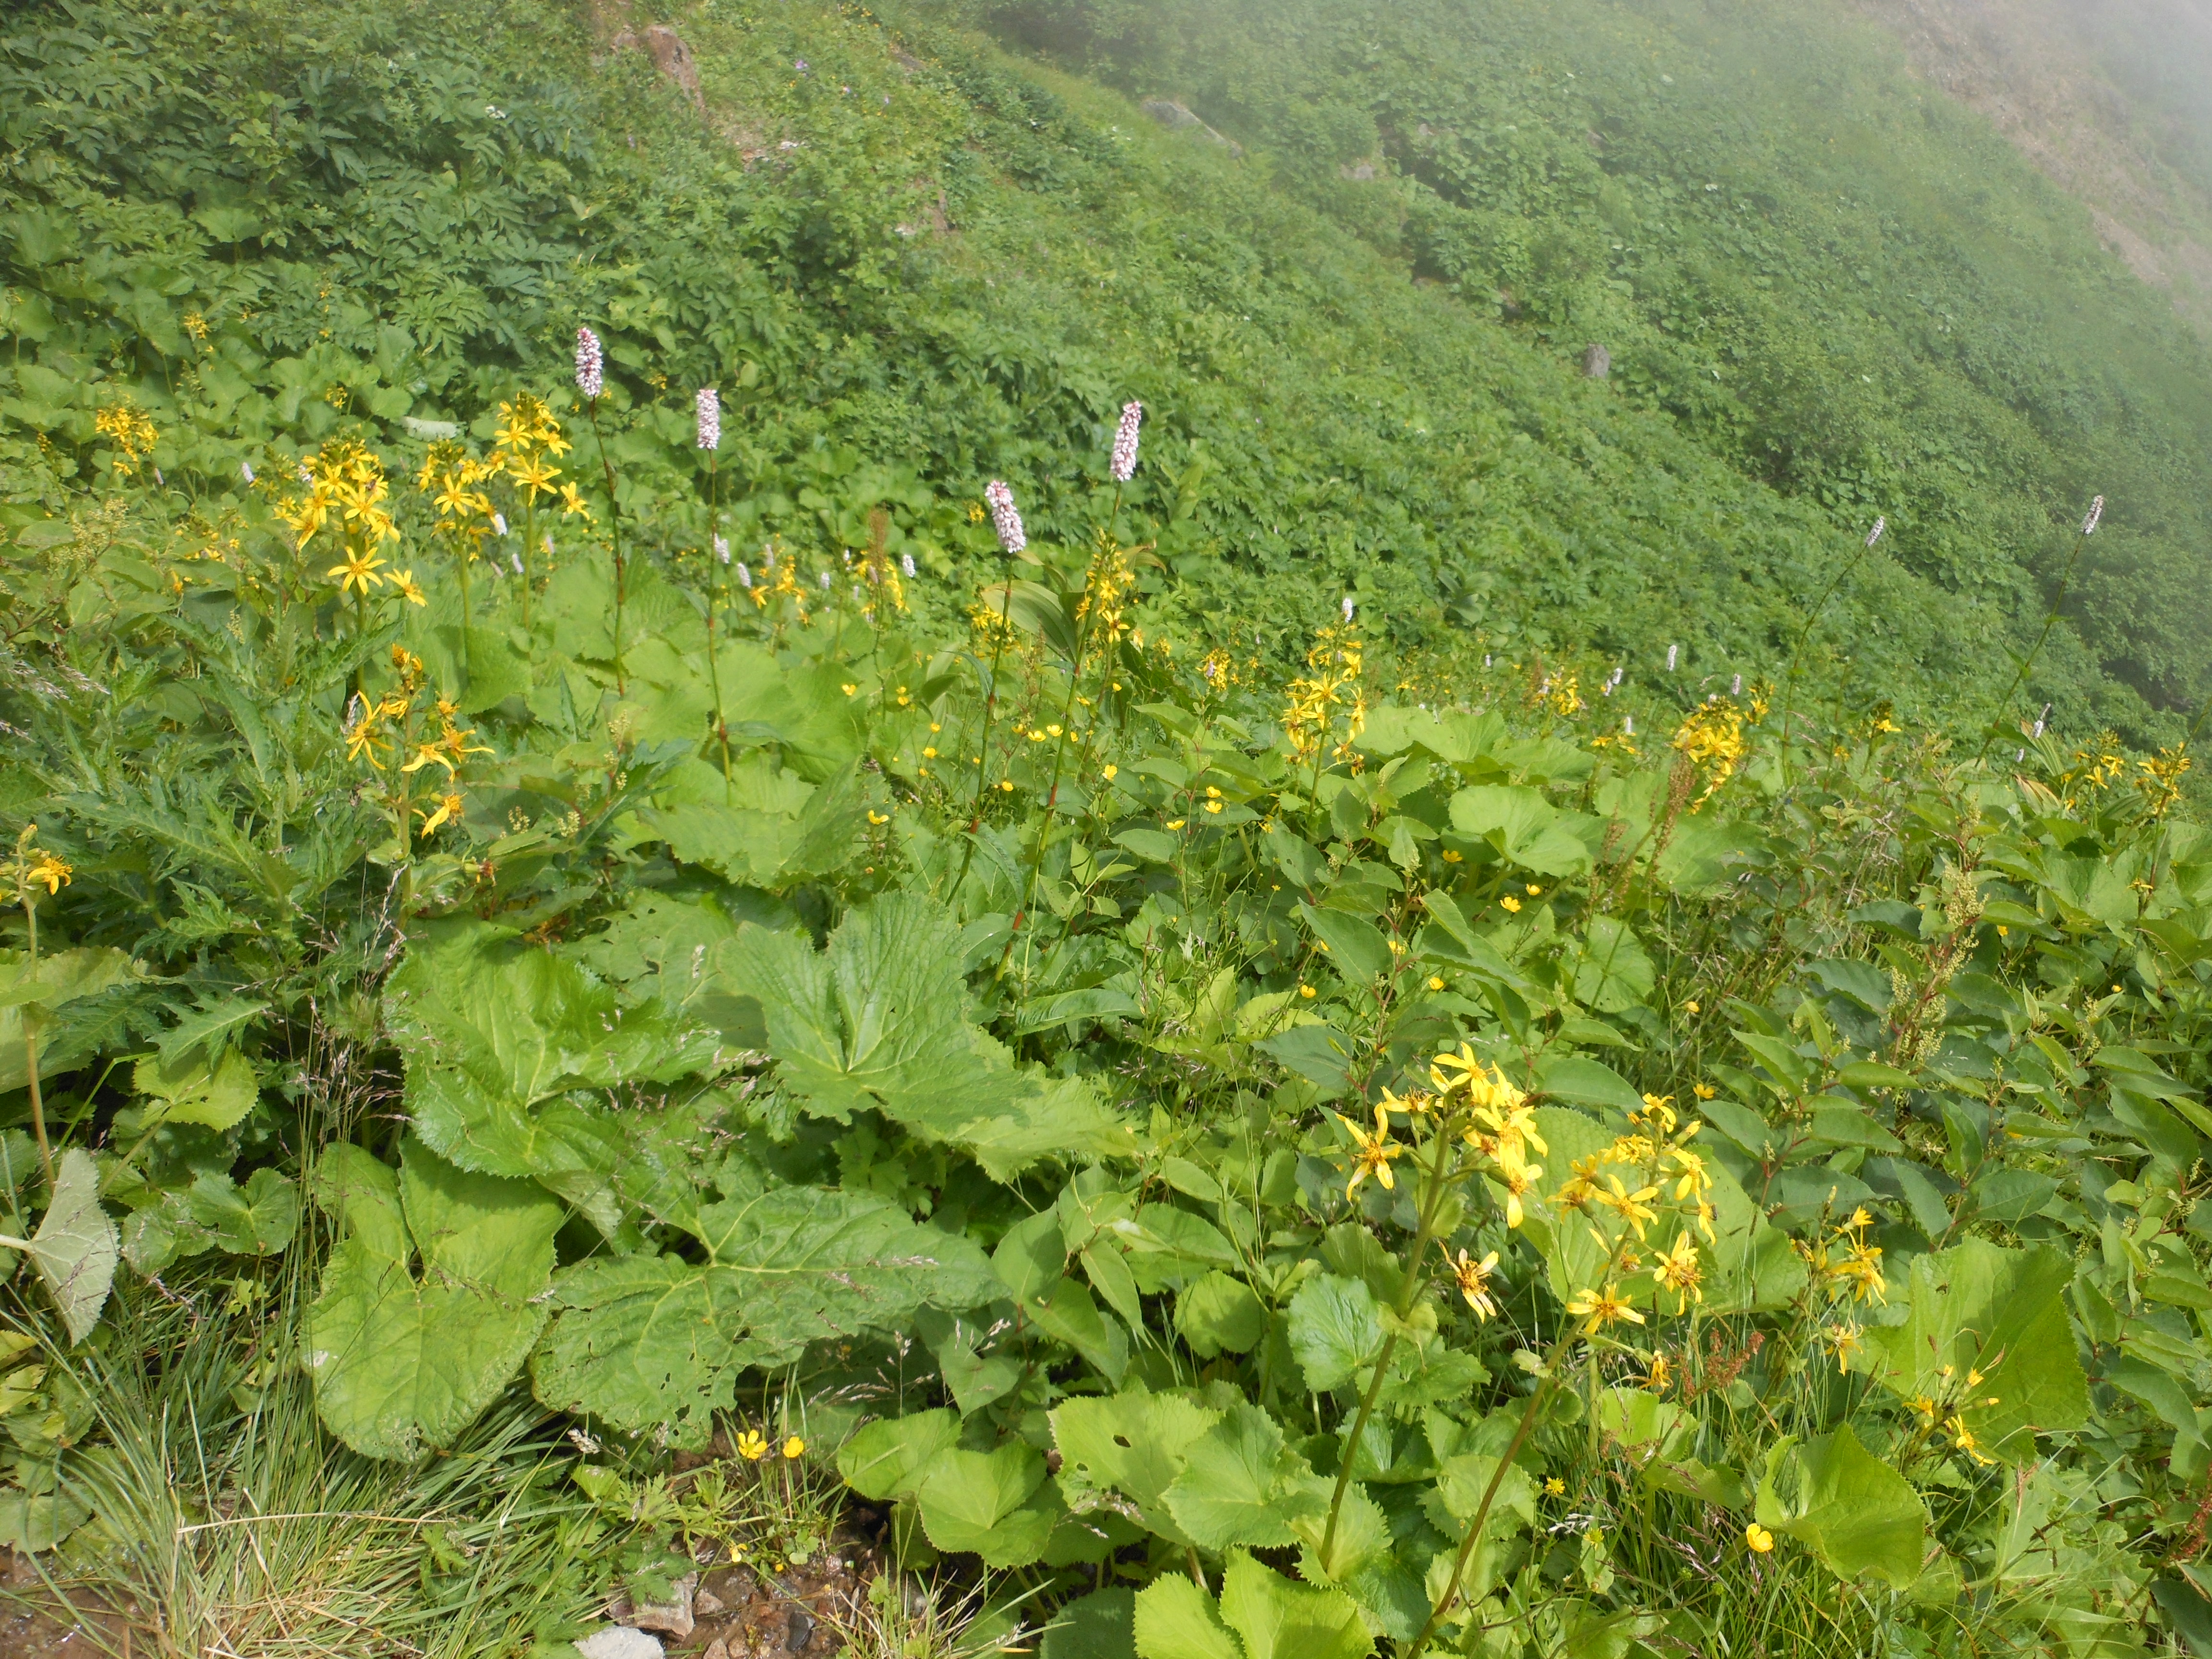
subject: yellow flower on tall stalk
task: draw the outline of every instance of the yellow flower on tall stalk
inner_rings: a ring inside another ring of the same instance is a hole
[[[451,791],[438,798],[434,811],[419,808],[416,810],[423,821],[418,834],[427,838],[448,822],[457,822],[464,808],[464,797],[459,791]]]
[[[386,577],[401,599],[419,607],[427,605],[427,597],[415,581],[410,569],[401,569],[386,573]]]
[[[380,572],[383,562],[372,550],[349,550],[343,562],[325,571],[326,577],[338,584],[341,593],[356,592],[364,599],[387,578]]]
[[[1389,1164],[1406,1154],[1407,1148],[1390,1140],[1388,1108],[1378,1105],[1376,1109],[1376,1129],[1371,1134],[1343,1114],[1336,1115],[1354,1141],[1354,1161],[1346,1190],[1347,1200],[1368,1176],[1373,1175],[1385,1189],[1395,1188],[1395,1181]]]
[[[1659,1188],[1648,1186],[1632,1193],[1619,1176],[1608,1176],[1606,1180],[1612,1191],[1593,1189],[1590,1200],[1601,1207],[1613,1211],[1631,1226],[1640,1241],[1644,1237],[1646,1225],[1656,1218],[1656,1212],[1648,1205],[1648,1200],[1658,1195]]]

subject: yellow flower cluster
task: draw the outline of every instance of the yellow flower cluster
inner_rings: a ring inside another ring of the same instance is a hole
[[[134,476],[137,462],[152,453],[159,436],[149,416],[128,404],[119,404],[99,411],[94,419],[96,432],[111,439],[117,451],[111,462],[118,474],[125,477]]]
[[[1671,745],[1704,773],[1707,783],[1696,805],[1700,806],[1726,783],[1749,753],[1749,744],[1743,732],[1747,711],[1725,695],[1716,693],[1691,712],[1674,733]]]
[[[1850,1296],[1860,1304],[1887,1301],[1887,1282],[1881,1269],[1882,1249],[1867,1243],[1864,1234],[1874,1218],[1863,1206],[1856,1208],[1825,1238],[1793,1242],[1793,1247],[1834,1301]]]
[[[495,507],[482,486],[500,475],[503,466],[499,456],[481,459],[469,456],[465,447],[457,440],[441,440],[432,444],[416,480],[418,492],[432,496],[441,528],[463,539],[470,557],[493,526]]]
[[[276,503],[276,514],[292,529],[298,546],[303,550],[328,525],[349,544],[349,573],[341,584],[366,592],[382,579],[370,574],[381,561],[374,556],[380,543],[398,540],[399,533],[386,503],[390,489],[381,459],[356,439],[335,440],[301,461],[301,482],[306,486],[305,494],[288,494]]]
[[[2138,760],[2139,775],[2134,781],[2136,788],[2143,795],[2146,811],[2151,817],[2161,817],[2179,801],[2181,793],[2180,778],[2193,766],[2185,742],[2160,750],[2156,757]]]
[[[412,806],[411,793],[395,797],[394,813],[421,819],[420,836],[428,836],[459,818],[465,805],[457,775],[471,757],[493,752],[488,746],[471,744],[476,731],[458,726],[458,706],[440,696],[429,704],[437,734],[428,736],[421,720],[424,670],[420,659],[397,644],[391,649],[397,684],[377,701],[356,697],[343,733],[349,760],[366,761],[372,769],[382,774],[397,750],[405,750],[408,757],[398,764],[399,777],[406,780],[434,766],[443,787],[427,806]]]
[[[1295,757],[1302,760],[1316,757],[1331,734],[1339,709],[1346,713],[1345,738],[1336,751],[1341,757],[1364,726],[1366,710],[1363,679],[1364,647],[1356,628],[1329,626],[1321,629],[1306,658],[1308,674],[1291,680],[1281,721]]]
[[[573,447],[562,434],[560,425],[543,400],[526,392],[499,405],[500,424],[495,431],[496,446],[484,465],[483,478],[503,473],[528,505],[533,506],[541,496],[558,496],[564,516],[582,516],[588,524],[593,519],[574,482],[558,483],[561,470],[551,463]]]
[[[1599,1219],[1610,1216],[1611,1237],[1593,1225],[1590,1231],[1620,1271],[1641,1271],[1640,1249],[1662,1202],[1680,1206],[1709,1243],[1715,1239],[1715,1212],[1710,1199],[1712,1180],[1703,1158],[1686,1145],[1703,1126],[1695,1121],[1680,1124],[1670,1097],[1645,1095],[1644,1109],[1631,1115],[1632,1133],[1617,1137],[1606,1151],[1571,1162],[1569,1179],[1552,1200],[1557,1206]],[[1674,1293],[1678,1314],[1702,1297],[1703,1261],[1689,1227],[1683,1226],[1670,1248],[1659,1252],[1650,1273],[1660,1293]],[[1578,1291],[1565,1310],[1583,1321],[1584,1334],[1593,1334],[1615,1322],[1644,1323],[1644,1317],[1614,1282]]]

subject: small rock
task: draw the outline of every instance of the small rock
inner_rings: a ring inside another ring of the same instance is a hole
[[[639,1629],[626,1626],[610,1626],[572,1644],[583,1659],[663,1659],[664,1650],[659,1640]]]
[[[1582,358],[1582,369],[1585,377],[1595,380],[1603,380],[1608,378],[1610,367],[1610,354],[1602,344],[1593,343],[1587,346]]]
[[[643,45],[659,71],[685,92],[696,107],[704,110],[697,68],[689,48],[674,29],[660,24],[648,26],[643,32]]]
[[[1188,106],[1176,100],[1155,99],[1144,101],[1140,106],[1140,111],[1161,125],[1173,130],[1182,130],[1206,125]]]
[[[811,1640],[815,1623],[811,1614],[804,1607],[794,1605],[788,1609],[785,1640],[786,1652],[798,1654],[805,1650]]]
[[[725,1612],[726,1604],[710,1589],[702,1587],[694,1598],[693,1609],[696,1615],[702,1617],[711,1617]]]
[[[726,1641],[724,1638],[718,1637],[704,1651],[701,1659],[731,1659]]]
[[[688,1638],[695,1629],[694,1596],[698,1583],[698,1575],[694,1573],[675,1582],[676,1598],[667,1604],[636,1606],[631,1615],[632,1622],[641,1629],[664,1632],[679,1640]]]

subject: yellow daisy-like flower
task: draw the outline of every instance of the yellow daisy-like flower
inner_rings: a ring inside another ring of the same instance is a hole
[[[1583,1334],[1592,1334],[1613,1323],[1623,1322],[1641,1325],[1645,1322],[1644,1316],[1618,1294],[1617,1287],[1609,1285],[1601,1291],[1589,1288],[1578,1291],[1565,1310],[1569,1315],[1583,1320]]]
[[[386,577],[403,600],[418,606],[427,606],[427,597],[412,577],[411,569],[401,569],[388,573]]]
[[[326,578],[337,582],[342,592],[356,592],[365,596],[387,579],[380,573],[384,562],[373,549],[364,552],[349,552],[343,563],[331,567],[326,572]]]
[[[1455,1263],[1448,1254],[1446,1261],[1452,1269],[1457,1287],[1471,1309],[1486,1322],[1498,1312],[1490,1291],[1490,1279],[1499,1260],[1498,1252],[1491,1251],[1479,1261],[1471,1259],[1464,1248],[1459,1251]]]
[[[1595,1188],[1591,1194],[1592,1200],[1603,1207],[1613,1210],[1632,1226],[1639,1240],[1644,1238],[1646,1224],[1656,1218],[1656,1212],[1645,1201],[1656,1196],[1659,1189],[1656,1187],[1645,1187],[1632,1194],[1618,1176],[1607,1176],[1607,1180],[1612,1189],[1610,1193]]]
[[[61,885],[70,884],[73,872],[71,866],[50,852],[40,849],[37,862],[30,866],[24,874],[24,884],[38,884],[45,886],[50,897],[57,895]]]
[[[1371,1134],[1341,1113],[1337,1115],[1354,1142],[1354,1161],[1345,1193],[1348,1200],[1364,1180],[1372,1174],[1386,1189],[1395,1189],[1395,1177],[1389,1164],[1405,1154],[1407,1148],[1390,1140],[1388,1107],[1379,1106],[1376,1109],[1376,1129]]]
[[[1702,1303],[1702,1267],[1693,1242],[1687,1231],[1680,1235],[1672,1250],[1660,1257],[1652,1276],[1664,1289],[1674,1291],[1678,1297],[1678,1315],[1685,1311],[1689,1300],[1693,1299]]]
[[[439,799],[434,811],[416,810],[423,820],[419,834],[427,837],[448,823],[458,823],[464,805],[464,798],[459,792],[444,793]]]

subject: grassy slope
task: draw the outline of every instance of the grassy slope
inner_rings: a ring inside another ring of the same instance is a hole
[[[1238,107],[1256,147],[1244,160],[1150,125],[1118,93],[1009,60],[927,4],[899,21],[807,3],[708,6],[677,16],[704,76],[706,120],[635,52],[598,52],[584,17],[468,3],[325,11],[263,0],[178,0],[161,9],[77,1],[17,13],[7,42],[8,137],[25,155],[3,182],[15,383],[0,392],[9,495],[52,497],[99,461],[93,411],[128,394],[155,415],[170,485],[218,504],[241,453],[282,453],[363,416],[404,448],[401,416],[478,418],[515,379],[554,379],[576,319],[610,334],[622,454],[641,495],[696,500],[686,409],[692,384],[730,386],[735,441],[722,487],[761,530],[830,549],[857,540],[870,507],[895,498],[903,528],[956,559],[981,542],[963,508],[991,474],[1012,477],[1044,530],[1085,522],[1064,455],[1102,448],[1122,397],[1152,405],[1139,500],[1176,520],[1164,539],[1193,629],[1286,655],[1351,591],[1409,647],[1579,649],[1650,670],[1675,640],[1697,675],[1779,672],[1808,598],[1841,577],[1816,653],[1838,690],[1954,720],[1984,714],[2011,674],[2001,648],[2041,604],[2014,558],[2063,559],[2062,516],[2101,471],[2054,461],[2036,422],[1966,374],[1888,360],[1892,339],[1832,307],[1832,349],[1766,363],[1757,353],[1804,319],[1754,315],[1741,346],[1782,390],[1683,407],[1662,381],[1698,353],[1649,318],[1634,279],[1601,281],[1623,371],[1610,387],[1579,384],[1559,347],[1588,332],[1581,276],[1548,326],[1408,280],[1407,227],[1425,211],[1431,263],[1481,228],[1434,192],[1337,181],[1329,114],[1303,77],[1343,73],[1340,56],[1247,29],[1265,64]],[[1727,151],[1746,120],[1718,84],[1611,141],[1613,154],[1644,147],[1651,196],[1686,222],[1707,204],[1668,185],[1657,161],[1706,172],[1687,136]],[[2061,634],[2039,674],[2074,726],[2109,720],[2144,738],[2160,724]],[[2007,214],[2039,189],[1997,145],[1930,112],[1926,145],[1982,173]],[[2189,568],[2117,483],[2101,556],[2181,578]],[[2042,395],[2033,313],[1998,317],[1959,350]],[[1480,76],[1443,76],[1419,29],[1449,24],[1419,7],[1396,18],[1389,52],[1428,97],[1482,96]],[[1761,285],[1753,252],[1709,241],[1655,283],[1670,296]],[[1853,225],[1844,210],[1784,248],[1790,288],[1817,287]],[[1911,382],[1864,405],[1837,394],[1862,362]],[[2148,372],[2124,388],[2172,439],[2172,398]],[[1885,510],[1901,532],[1882,551],[1852,563],[1863,522]],[[1862,178],[1888,140],[1869,124],[1835,168]],[[1913,452],[1844,489],[1854,460],[1895,443]],[[2119,392],[2086,385],[2082,407],[2100,416]]]

